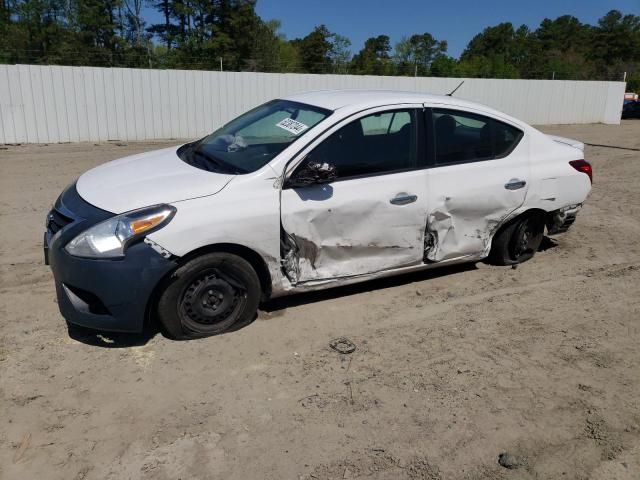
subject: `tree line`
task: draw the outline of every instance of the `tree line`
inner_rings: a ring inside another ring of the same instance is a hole
[[[428,32],[411,34],[392,46],[389,36],[383,34],[367,39],[362,49],[353,55],[349,38],[319,25],[303,38],[287,39],[280,31],[280,22],[276,20],[265,21],[255,12],[256,0],[0,0],[0,63],[50,64],[152,68],[200,69],[213,70],[349,74],[557,79],[603,79],[620,80],[626,71],[630,89],[640,90],[640,16],[612,10],[599,19],[596,25],[586,24],[569,15],[543,20],[534,31],[524,25],[517,27],[507,22],[488,27],[473,37],[458,59],[447,54],[447,40],[436,38]],[[160,21],[153,23],[146,18],[148,9],[156,9]]]

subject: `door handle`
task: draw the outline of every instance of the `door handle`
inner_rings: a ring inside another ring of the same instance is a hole
[[[517,190],[522,188],[526,185],[526,181],[515,178],[510,179],[504,186],[504,188],[508,190]]]
[[[417,199],[417,195],[412,195],[400,194],[390,200],[390,203],[396,205],[404,205],[415,202]]]

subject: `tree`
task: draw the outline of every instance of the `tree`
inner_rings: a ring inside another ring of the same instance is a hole
[[[622,15],[622,13],[616,10],[611,10],[603,17],[598,21],[598,25],[594,30],[592,39],[593,43],[591,50],[591,56],[596,59],[610,64],[628,58],[634,60],[640,60],[640,16],[632,15]]]
[[[553,20],[546,18],[543,20],[533,35],[540,48],[546,51],[567,51],[572,50],[578,52],[584,52],[588,47],[588,41],[590,34],[590,27],[581,23],[577,18],[569,15],[564,15]]]
[[[533,32],[523,25],[517,28],[508,22],[488,27],[473,37],[458,60],[447,55],[447,41],[435,39],[429,32],[403,38],[391,52],[389,36],[380,35],[369,38],[361,50],[351,58],[351,41],[319,24],[305,37],[289,41],[279,32],[280,24],[277,20],[263,21],[255,11],[256,0],[0,0],[0,63],[19,63],[143,67],[219,69],[221,59],[225,70],[276,71],[288,72],[426,75],[513,78],[600,79],[620,80],[626,71],[630,89],[640,89],[640,16],[610,10],[594,25],[583,24],[575,17],[568,15],[543,20]],[[144,4],[154,8],[162,15],[157,23],[146,25]]]
[[[79,52],[78,59],[84,64],[92,64],[102,66],[108,66],[117,65],[121,57],[121,44],[116,32],[116,16],[114,12],[115,8],[121,4],[115,0],[76,0],[71,2],[70,23],[74,32],[74,48]]]
[[[225,69],[232,70],[254,70],[272,68],[266,65],[273,65],[273,58],[278,40],[273,25],[263,22],[255,11],[256,0],[163,0],[154,2],[155,7],[163,13],[163,22],[150,26],[149,31],[162,39],[165,44],[164,63],[166,67],[218,69],[221,58]]]
[[[171,0],[157,0],[151,1],[151,5],[163,15],[164,22],[159,24],[154,24],[146,30],[153,35],[157,35],[166,46],[167,50],[171,50],[172,49],[177,32],[177,28],[172,22],[173,9]]]
[[[481,58],[482,69],[475,73],[471,71],[469,76],[485,76],[501,78],[517,78],[521,70],[528,71],[532,67],[529,63],[530,58],[529,54],[531,33],[525,25],[520,26],[516,31],[511,23],[507,22],[493,27],[488,27],[470,41],[460,58],[461,68],[466,69],[475,63],[479,66],[476,59]]]
[[[627,90],[633,92],[639,92],[640,90],[640,70],[636,65],[636,72],[632,73],[627,76]]]
[[[126,29],[123,36],[131,43],[141,45],[145,36],[144,27],[145,23],[141,15],[143,0],[123,0],[124,6],[126,9],[125,15],[126,23]]]
[[[332,59],[331,57],[333,46],[331,39],[332,34],[325,25],[316,26],[313,31],[303,38],[294,40],[292,44],[298,49],[301,67],[308,73],[326,73],[330,72],[332,64]]]
[[[256,30],[256,34],[254,37],[254,45],[252,59],[256,70],[268,72],[289,71],[297,66],[297,63],[292,55],[292,49],[283,34],[278,33],[280,26],[280,21],[276,20],[272,20],[258,24]]]
[[[280,38],[279,45],[279,60],[278,67],[276,71],[281,72],[301,72],[302,70],[300,57],[298,49],[290,42]]]
[[[457,75],[457,61],[452,57],[448,56],[444,54],[437,54],[431,63],[430,68],[430,75],[438,77],[451,77]]]
[[[404,38],[395,46],[395,57],[403,74],[408,75],[428,75],[432,64],[435,59],[446,54],[447,48],[447,41],[437,41],[430,33],[412,35],[410,38]],[[444,60],[440,60],[441,67],[443,67]]]
[[[68,40],[67,31],[64,24],[65,12],[65,3],[61,0],[12,0],[2,2],[2,23],[0,27],[0,44],[6,53],[7,61],[14,63],[47,63],[59,60],[61,51],[65,49],[65,45]]]
[[[381,75],[390,74],[392,67],[389,54],[391,50],[390,39],[387,35],[381,35],[367,39],[364,46],[353,58],[351,62],[351,68],[352,72],[358,74]]]
[[[347,73],[348,68],[351,56],[350,48],[351,42],[348,38],[335,33],[330,35],[331,49],[329,55],[333,68],[334,73]]]
[[[545,18],[537,29],[530,35],[528,47],[526,53],[527,57],[526,64],[520,68],[522,77],[533,78],[579,78],[583,76],[588,79],[592,69],[585,59],[585,53],[589,46],[589,39],[591,35],[591,27],[583,24],[576,18],[568,15],[564,15],[553,20]]]
[[[515,31],[511,23],[507,22],[491,27],[487,27],[480,33],[474,36],[461,55],[461,60],[466,60],[475,57],[488,57],[500,55],[505,58],[509,58],[511,53],[511,49],[515,35]]]

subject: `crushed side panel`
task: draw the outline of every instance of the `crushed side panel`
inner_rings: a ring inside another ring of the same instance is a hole
[[[513,210],[507,205],[499,204],[494,197],[485,202],[480,198],[473,198],[465,196],[455,197],[439,197],[437,204],[427,217],[427,234],[425,244],[425,261],[436,262],[466,256],[486,256],[490,248],[491,239],[496,230],[509,216]]]
[[[329,204],[321,205],[315,202],[302,200],[295,211],[283,216],[281,235],[281,255],[283,271],[292,283],[344,277],[371,273],[387,269],[420,264],[423,260],[424,224],[426,213],[424,208],[419,210],[413,205],[399,207],[390,205],[388,199],[399,193],[394,192],[371,198],[349,198],[339,203],[334,197]]]

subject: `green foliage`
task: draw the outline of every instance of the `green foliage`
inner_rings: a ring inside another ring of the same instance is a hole
[[[478,76],[494,76],[500,78],[518,77],[520,73],[526,71],[532,59],[530,50],[531,42],[531,34],[525,24],[515,30],[512,24],[507,22],[486,29],[471,40],[461,56],[461,65],[464,70],[475,61],[483,64]]]
[[[622,15],[622,13],[616,10],[612,10],[598,21],[598,26],[593,30],[591,39],[592,43],[588,56],[592,57],[597,61],[612,63],[629,58],[636,60],[640,59],[640,17],[635,15]]]
[[[404,74],[413,75],[429,75],[431,72],[432,64],[436,58],[440,58],[439,62],[440,68],[444,67],[442,58],[446,52],[447,48],[447,41],[437,41],[430,33],[425,33],[420,35],[416,34],[408,38],[404,38],[395,46],[395,58],[399,68]]]
[[[333,68],[334,73],[347,73],[351,56],[350,48],[351,46],[351,41],[346,37],[333,33],[330,37],[330,41],[332,45],[330,54],[329,54]]]
[[[280,22],[276,20],[264,21],[255,12],[256,0],[0,0],[0,63],[19,63],[138,67],[151,68],[219,69],[221,60],[224,70],[277,72],[348,73],[376,75],[398,75],[562,79],[605,79],[622,80],[623,72],[627,72],[628,90],[640,91],[640,16],[622,13],[616,10],[609,11],[594,25],[588,25],[569,15],[543,20],[533,32],[525,25],[515,28],[509,21],[488,27],[473,37],[458,60],[447,55],[447,41],[434,38],[429,32],[404,37],[392,49],[390,37],[383,34],[367,39],[362,49],[351,58],[351,41],[321,24],[303,38],[288,40],[280,33]],[[148,24],[143,16],[145,6],[155,9],[160,15],[157,23]]]
[[[351,68],[350,73],[360,74],[381,75],[386,75],[391,74],[393,67],[390,61],[390,55],[391,49],[389,36],[384,35],[370,38],[365,41],[364,48],[354,56],[351,62]]]
[[[314,30],[302,39],[296,39],[292,41],[293,46],[297,48],[301,66],[304,71],[310,73],[330,73],[332,64],[331,54],[333,50],[332,35],[325,25],[321,25],[314,28]]]
[[[430,67],[430,75],[438,77],[451,77],[456,75],[457,61],[453,58],[444,54],[437,54],[433,60]]]
[[[627,90],[633,92],[640,92],[640,72],[639,72],[632,74],[627,77]]]

